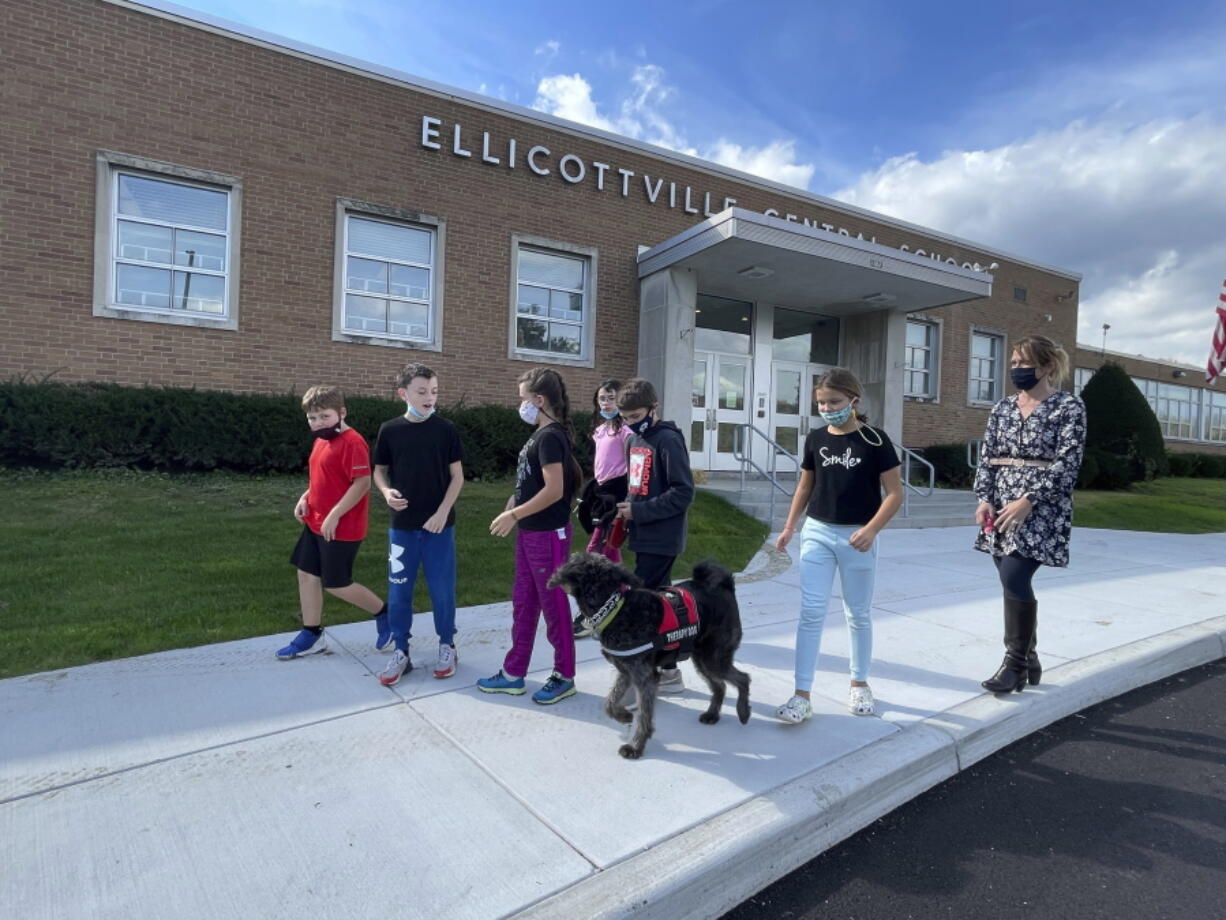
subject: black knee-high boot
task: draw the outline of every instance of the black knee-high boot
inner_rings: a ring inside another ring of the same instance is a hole
[[[1037,602],[1004,598],[1005,640],[1006,654],[997,673],[980,684],[987,690],[996,693],[1020,692],[1027,682],[1029,675],[1028,659],[1037,621]]]
[[[1029,653],[1027,657],[1028,677],[1028,681],[1031,686],[1036,686],[1040,683],[1042,671],[1042,666],[1036,651],[1037,641],[1037,609],[1036,612],[1036,622],[1035,629],[1032,633],[1029,648]]]

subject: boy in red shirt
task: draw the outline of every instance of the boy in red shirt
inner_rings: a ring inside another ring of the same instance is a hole
[[[368,445],[360,434],[345,423],[346,410],[342,390],[332,386],[314,386],[303,395],[302,405],[315,442],[309,460],[309,486],[296,503],[294,517],[305,525],[290,560],[298,569],[298,582],[303,628],[298,635],[275,655],[282,661],[326,650],[321,623],[324,590],[373,614],[377,630],[376,648],[383,651],[392,644],[386,605],[370,590],[352,580],[353,563],[362,540],[366,537],[371,474]]]

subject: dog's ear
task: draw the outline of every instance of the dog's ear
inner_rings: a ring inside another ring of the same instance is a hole
[[[560,587],[568,593],[574,594],[575,583],[574,579],[576,567],[586,553],[575,552],[552,574],[547,583],[548,588]]]

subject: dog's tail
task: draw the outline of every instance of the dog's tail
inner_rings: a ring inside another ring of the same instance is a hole
[[[693,567],[692,580],[710,592],[722,589],[735,594],[735,583],[733,574],[720,564],[712,560],[702,560]]]

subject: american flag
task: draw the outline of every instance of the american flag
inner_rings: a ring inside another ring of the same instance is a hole
[[[1223,291],[1219,295],[1220,303],[1216,310],[1218,319],[1213,338],[1212,349],[1207,363],[1206,376],[1206,381],[1212,383],[1216,377],[1226,372],[1226,281],[1223,281]]]

